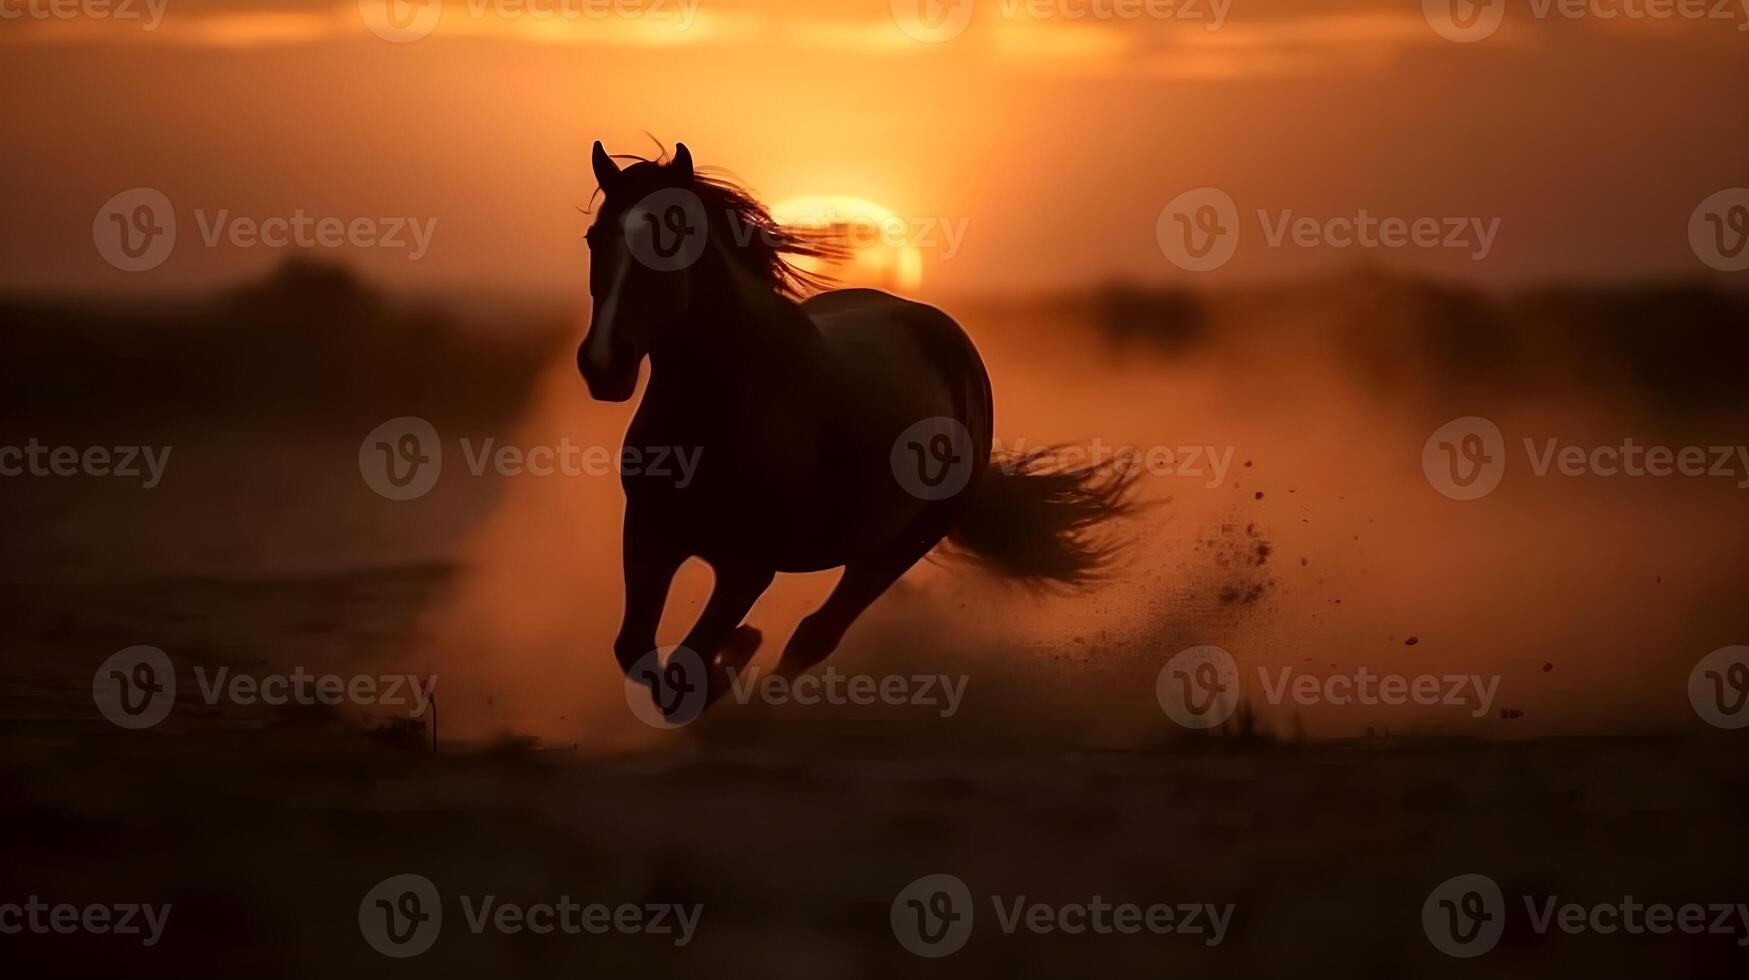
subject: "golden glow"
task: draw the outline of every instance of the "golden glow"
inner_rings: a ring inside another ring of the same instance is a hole
[[[790,198],[771,206],[772,215],[781,224],[791,227],[833,231],[834,237],[852,250],[848,261],[829,265],[813,260],[798,261],[798,265],[813,271],[826,271],[844,284],[908,290],[916,289],[922,281],[922,256],[916,240],[918,224],[903,219],[890,209],[861,197],[842,195],[815,195]]]

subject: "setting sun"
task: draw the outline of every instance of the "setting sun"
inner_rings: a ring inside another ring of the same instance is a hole
[[[828,230],[833,238],[850,249],[850,258],[839,264],[807,259],[797,262],[807,269],[829,272],[843,284],[910,290],[920,286],[922,278],[922,257],[917,242],[916,224],[898,216],[890,209],[861,197],[841,195],[815,195],[790,198],[772,206],[772,216],[785,226]]]

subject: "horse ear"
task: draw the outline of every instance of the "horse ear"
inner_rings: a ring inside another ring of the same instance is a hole
[[[674,157],[671,165],[684,180],[690,181],[694,175],[694,166],[690,149],[683,143],[677,143]]]
[[[594,144],[592,156],[592,163],[594,174],[600,186],[606,190],[614,180],[621,173],[621,168],[607,153],[601,141],[597,140]]]

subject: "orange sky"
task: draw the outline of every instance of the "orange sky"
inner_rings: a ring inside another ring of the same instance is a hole
[[[1186,279],[1156,243],[1155,221],[1169,200],[1191,187],[1218,186],[1236,201],[1247,236],[1233,261],[1196,282],[1292,275],[1328,267],[1380,264],[1494,282],[1705,274],[1685,235],[1690,212],[1712,192],[1749,183],[1749,13],[1727,20],[1538,17],[1531,1],[1510,3],[1500,30],[1479,43],[1455,44],[1433,30],[1419,0],[1227,0],[1160,5],[1173,17],[1114,16],[1148,9],[1143,0],[982,0],[958,35],[934,44],[907,37],[886,0],[453,0],[422,39],[390,44],[368,27],[379,1],[132,0],[126,16],[38,16],[59,0],[0,0],[0,288],[173,291],[235,280],[271,267],[284,251],[203,241],[203,223],[291,216],[436,220],[427,253],[341,246],[330,253],[400,288],[576,289],[582,281],[589,142],[601,137],[616,151],[653,152],[644,131],[689,142],[701,164],[727,167],[772,201],[811,195],[853,195],[889,208],[917,239],[926,290],[999,290],[1123,278]],[[1376,216],[1499,219],[1497,239],[1485,260],[1451,249],[1366,250],[1267,245],[1256,213],[1353,217],[1361,208]],[[156,187],[174,204],[180,229],[175,251],[161,267],[132,275],[108,266],[93,244],[93,218],[115,193]]]

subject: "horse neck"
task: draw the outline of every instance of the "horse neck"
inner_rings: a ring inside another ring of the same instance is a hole
[[[651,350],[652,384],[659,378],[684,381],[689,391],[726,382],[743,387],[749,380],[779,384],[814,375],[814,365],[823,352],[822,339],[798,304],[774,291],[719,254],[713,254],[695,267],[689,307],[669,332],[670,341],[657,343]]]

